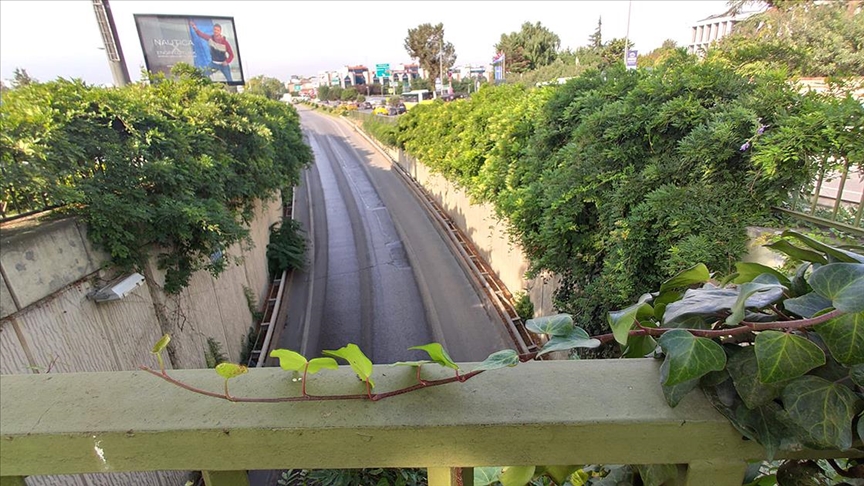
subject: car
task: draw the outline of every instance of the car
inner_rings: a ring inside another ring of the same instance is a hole
[[[386,116],[390,113],[389,112],[388,108],[384,106],[378,106],[372,111],[373,115],[381,115]]]
[[[407,109],[405,105],[400,103],[396,108],[397,112],[397,114],[403,114],[407,112]]]
[[[363,109],[372,109],[372,105],[370,102],[366,101],[365,101],[360,104],[360,108]]]

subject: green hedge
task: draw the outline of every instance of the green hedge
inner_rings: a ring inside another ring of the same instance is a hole
[[[594,334],[604,328],[606,311],[622,307],[696,260],[727,274],[745,250],[747,224],[767,223],[771,206],[783,202],[790,191],[811,179],[815,159],[843,161],[860,154],[862,107],[853,100],[802,95],[780,74],[745,77],[718,63],[704,62],[679,54],[652,71],[593,70],[560,86],[531,89],[509,85],[483,88],[468,100],[416,106],[399,123],[398,141],[407,151],[466,190],[476,199],[493,203],[532,262],[531,272],[548,269],[565,277],[557,298],[558,309],[575,315],[580,324]],[[817,119],[825,129],[800,131]],[[856,125],[850,134],[843,131],[844,123]]]
[[[175,81],[160,77],[119,89],[92,88],[79,81],[61,80],[18,88],[5,93],[0,108],[0,165],[3,175],[3,201],[42,194],[51,202],[64,205],[63,211],[81,218],[88,226],[88,236],[112,255],[113,262],[124,269],[139,268],[146,258],[149,244],[158,245],[160,265],[167,270],[166,291],[176,292],[187,285],[192,271],[206,269],[217,275],[228,263],[228,247],[248,240],[247,222],[252,218],[255,202],[299,181],[300,170],[312,161],[311,151],[302,141],[298,115],[292,107],[254,95],[232,93],[190,71]]]

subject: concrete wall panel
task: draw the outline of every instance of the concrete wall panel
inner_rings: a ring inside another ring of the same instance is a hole
[[[25,307],[95,272],[102,263],[91,259],[91,252],[83,240],[75,220],[70,219],[45,222],[31,221],[20,226],[4,228],[2,239],[3,252],[0,256],[0,262],[8,280],[6,284],[16,295],[21,306]]]
[[[15,304],[9,289],[1,273],[0,275],[0,318],[5,317],[19,310]]]
[[[85,299],[90,287],[83,284],[70,286],[56,294],[50,299],[27,309],[17,317],[25,345],[30,349],[36,366],[45,368],[56,358],[53,369],[57,372],[87,372],[119,370],[112,343],[109,338],[98,310],[93,302]]]
[[[18,324],[9,319],[0,325],[0,374],[22,374],[32,372],[29,367],[29,363],[24,350],[13,327]]]

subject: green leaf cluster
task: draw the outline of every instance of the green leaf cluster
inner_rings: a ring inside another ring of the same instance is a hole
[[[531,261],[531,273],[547,269],[564,277],[555,300],[558,308],[573,315],[585,329],[598,334],[607,312],[635,300],[644,288],[656,288],[661,282],[698,261],[726,274],[746,250],[746,226],[769,220],[771,207],[786,202],[790,188],[801,187],[823,169],[817,159],[828,165],[855,159],[862,149],[859,121],[864,119],[864,109],[859,104],[813,94],[802,94],[776,73],[743,76],[722,61],[699,61],[676,50],[651,71],[609,68],[604,71],[590,70],[562,85],[530,89],[517,85],[486,86],[466,100],[417,106],[398,121],[398,142],[406,151],[465,190],[477,201],[491,202]],[[829,131],[834,142],[824,142]]]
[[[692,390],[701,386],[714,404],[744,435],[764,445],[770,460],[778,450],[798,447],[849,450],[860,437],[864,394],[861,384],[864,371],[864,255],[819,242],[787,230],[781,243],[770,245],[788,255],[806,260],[794,275],[788,277],[772,269],[754,264],[736,264],[737,271],[725,279],[729,284],[720,287],[709,281],[707,270],[700,264],[666,281],[657,293],[647,294],[634,306],[610,313],[609,320],[616,340],[624,351],[634,336],[653,331],[662,334],[656,341],[662,351],[661,385],[668,404],[675,406]]]
[[[114,263],[124,269],[140,268],[149,256],[150,248],[157,248],[159,265],[167,271],[165,289],[172,294],[187,285],[192,272],[203,268],[217,275],[229,262],[226,252],[235,244],[248,241],[248,224],[258,201],[298,182],[300,170],[312,161],[311,150],[303,143],[297,112],[290,106],[261,97],[234,93],[197,75],[190,69],[175,81],[159,76],[122,88],[109,89],[89,86],[75,79],[25,85],[5,93],[0,110],[0,162],[3,202],[13,207],[37,200],[63,207],[63,211],[79,217],[88,226],[88,237],[110,254]]]

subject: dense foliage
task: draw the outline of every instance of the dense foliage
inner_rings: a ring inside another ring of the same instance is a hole
[[[756,72],[767,67],[781,67],[789,70],[790,74],[804,76],[864,76],[864,49],[861,42],[864,37],[864,10],[859,3],[843,1],[817,2],[810,0],[775,2],[765,12],[752,16],[737,24],[733,33],[722,40],[717,47],[708,52],[712,55],[720,57],[750,72]]]
[[[697,260],[726,274],[745,249],[747,225],[766,220],[771,206],[783,203],[790,190],[811,179],[815,154],[827,161],[848,160],[861,150],[860,128],[839,137],[850,143],[833,145],[831,157],[827,157],[825,135],[818,130],[801,131],[814,123],[834,127],[862,117],[862,106],[850,101],[800,94],[780,75],[742,76],[720,62],[697,62],[678,51],[651,72],[610,68],[604,72],[590,71],[564,85],[531,90],[513,85],[485,88],[468,100],[417,106],[399,122],[399,141],[408,152],[469,191],[475,198],[493,203],[530,259],[533,271],[548,269],[565,277],[556,303],[592,332],[599,330],[606,312],[631,300]]]
[[[247,93],[261,95],[273,100],[280,100],[288,91],[282,82],[275,78],[259,75],[248,80],[244,88],[244,93]]]
[[[299,221],[288,219],[271,227],[270,240],[266,251],[269,272],[272,279],[277,277],[285,270],[290,270],[304,268],[306,264],[306,254],[307,246],[305,237]]]
[[[124,269],[139,268],[148,257],[149,245],[158,247],[160,266],[167,270],[165,290],[175,293],[187,284],[193,271],[204,268],[216,274],[227,266],[229,248],[248,239],[246,224],[251,219],[257,201],[297,182],[300,170],[313,160],[309,148],[303,143],[296,111],[287,105],[260,97],[228,92],[222,85],[211,83],[189,67],[177,81],[158,77],[120,89],[105,89],[65,80],[23,86],[5,93],[0,112],[0,160],[3,200],[44,198],[49,203],[64,205],[63,210],[82,219],[88,226],[88,237],[111,254],[114,263]]]

